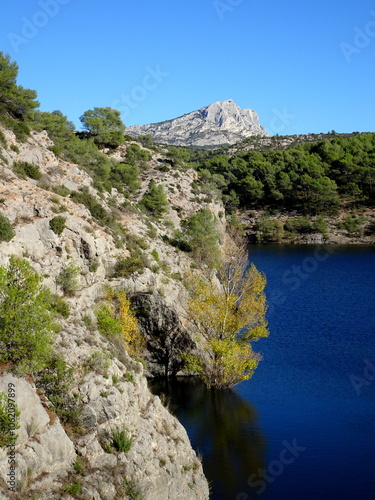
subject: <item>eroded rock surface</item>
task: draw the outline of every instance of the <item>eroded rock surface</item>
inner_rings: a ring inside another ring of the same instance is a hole
[[[234,144],[243,139],[254,136],[268,136],[265,128],[260,125],[257,113],[249,109],[242,109],[232,100],[217,102],[205,107],[174,119],[147,125],[139,125],[128,127],[126,133],[134,137],[141,135],[151,134],[156,142],[183,146],[216,147],[226,144]]]

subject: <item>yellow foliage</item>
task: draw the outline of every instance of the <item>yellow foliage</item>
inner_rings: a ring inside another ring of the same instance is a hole
[[[250,379],[259,362],[259,356],[254,353],[249,342],[240,342],[232,339],[230,340],[213,340],[204,343],[204,350],[207,356],[189,355],[185,356],[186,367],[189,371],[193,371],[198,373],[208,387],[213,387],[222,389],[231,387],[244,380]]]
[[[130,301],[127,297],[124,291],[115,292],[109,288],[106,288],[106,300],[110,303],[109,308],[119,317],[121,325],[121,330],[124,343],[126,349],[131,356],[139,356],[142,352],[145,346],[145,340],[138,326],[138,322],[131,310],[130,305]]]
[[[199,372],[206,384],[211,387],[230,387],[243,380],[250,378],[258,364],[259,358],[253,351],[249,342],[268,336],[267,322],[265,316],[267,310],[265,293],[266,279],[264,274],[260,273],[252,263],[248,268],[247,259],[247,251],[245,245],[238,246],[230,239],[225,245],[220,265],[215,275],[208,278],[192,276],[188,279],[191,297],[188,303],[188,318],[198,338],[203,341],[204,355],[191,355],[186,358],[188,369]]]
[[[129,354],[133,356],[138,356],[142,351],[145,345],[145,341],[139,329],[137,320],[130,309],[130,302],[125,293],[123,292],[117,293],[117,298],[119,302],[120,316],[122,331],[123,339],[125,343],[125,346]]]

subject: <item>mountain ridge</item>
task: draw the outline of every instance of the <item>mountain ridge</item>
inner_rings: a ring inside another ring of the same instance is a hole
[[[156,142],[179,146],[212,147],[217,147],[225,144],[230,145],[248,137],[259,136],[268,136],[264,127],[260,125],[257,113],[250,109],[242,109],[231,99],[223,101],[218,101],[202,108],[172,119],[144,125],[135,125],[127,128],[126,133],[132,137],[151,134]]]

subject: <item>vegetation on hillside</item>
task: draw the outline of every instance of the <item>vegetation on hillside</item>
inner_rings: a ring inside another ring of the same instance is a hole
[[[246,247],[227,242],[223,249],[219,223],[224,213],[216,217],[208,208],[214,194],[220,196],[228,214],[233,213],[239,208],[272,211],[297,211],[304,216],[285,222],[271,220],[266,216],[256,222],[264,241],[279,241],[286,235],[301,234],[317,231],[325,235],[327,231],[326,214],[333,214],[342,207],[373,207],[375,190],[375,134],[359,134],[343,138],[333,133],[318,142],[295,143],[288,149],[237,151],[233,155],[228,148],[213,152],[199,152],[171,146],[164,152],[166,157],[152,156],[153,152],[161,152],[150,136],[140,137],[138,143],[123,135],[126,129],[117,110],[97,107],[82,113],[81,120],[86,132],[77,132],[74,125],[61,111],[43,112],[37,109],[36,93],[16,84],[18,66],[0,52],[0,121],[13,130],[19,140],[24,139],[31,129],[47,132],[53,143],[51,149],[55,155],[77,165],[92,176],[92,186],[71,191],[64,186],[49,186],[57,193],[85,206],[96,221],[112,234],[118,247],[126,246],[127,254],[119,255],[108,278],[130,278],[136,273],[141,274],[147,266],[155,273],[164,272],[163,283],[168,283],[172,277],[186,284],[189,294],[188,315],[192,330],[204,349],[186,357],[187,369],[197,372],[209,387],[229,388],[242,380],[250,378],[260,359],[252,350],[251,342],[268,335],[264,289],[265,277],[252,266],[247,269]],[[2,360],[11,362],[20,369],[49,373],[66,372],[52,356],[50,348],[54,330],[37,324],[20,333],[10,331],[6,298],[0,326],[0,339],[7,354]],[[98,330],[113,342],[120,340],[131,355],[140,355],[144,345],[125,292],[112,292],[97,312]],[[179,251],[189,254],[192,269],[200,269],[185,281],[181,273],[171,273],[168,263],[161,259],[155,247],[149,253],[149,240],[131,233],[124,225],[122,214],[127,211],[137,213],[148,227],[150,240],[159,238]],[[173,206],[173,193],[178,184],[177,177],[186,166],[194,167],[200,175],[192,184],[195,197],[192,201],[200,204],[194,213],[181,214],[181,207]],[[74,296],[78,290],[81,270],[72,261],[61,270],[56,282],[65,296]],[[37,317],[52,320],[51,311],[68,317],[70,308],[46,295],[45,308]],[[42,177],[39,167],[25,162],[14,162],[13,170],[20,177],[37,181]],[[364,224],[360,216],[348,215],[341,223],[349,234],[360,234]],[[16,234],[9,220],[0,215],[0,241],[8,241]],[[58,215],[49,221],[50,228],[58,236],[63,235],[67,220],[66,216]],[[158,183],[151,177],[154,172],[176,176],[176,184]],[[45,341],[36,346],[33,338],[35,327],[45,334]],[[176,224],[164,216],[173,208],[181,220]],[[38,298],[40,282],[33,274],[35,294]],[[9,272],[5,267],[0,274],[0,278],[6,283]],[[23,367],[25,350],[30,353],[27,369]],[[19,266],[26,272],[26,265],[13,260],[10,265]],[[94,356],[86,365],[93,367],[98,360]],[[6,148],[6,139],[3,133],[0,137],[0,144]],[[24,315],[33,318],[34,305]],[[14,346],[18,347],[21,358],[17,360]],[[90,261],[90,272],[96,264]],[[118,201],[117,191],[121,196],[121,205]],[[20,328],[13,317],[15,327]]]
[[[8,267],[0,267],[0,362],[9,362],[19,371],[26,373],[32,373],[45,367],[52,352],[52,344],[56,327],[51,313],[48,306],[47,291],[41,284],[41,277],[33,270],[28,262],[12,256]]]
[[[375,198],[375,133],[362,133],[346,139],[339,137],[335,137],[314,143],[304,143],[287,150],[273,150],[265,152],[253,151],[240,152],[231,157],[221,153],[194,164],[200,173],[201,182],[212,189],[222,192],[224,202],[229,210],[239,207],[246,208],[289,210],[297,210],[304,214],[335,213],[340,206],[374,206]]]

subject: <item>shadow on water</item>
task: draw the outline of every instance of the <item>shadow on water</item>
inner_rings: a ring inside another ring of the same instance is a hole
[[[211,485],[212,495],[212,500],[223,500],[234,499],[243,491],[250,492],[247,483],[249,476],[259,469],[264,468],[265,460],[265,439],[260,430],[257,421],[257,413],[250,403],[242,398],[236,391],[232,390],[219,391],[215,390],[209,390],[198,380],[194,378],[181,378],[173,380],[153,380],[149,382],[150,390],[154,393],[167,400],[169,409],[178,419],[186,429],[190,438],[193,448],[202,455],[204,472]]]

